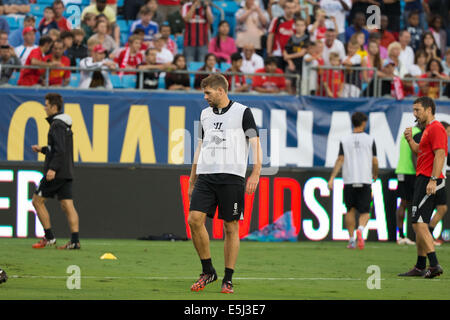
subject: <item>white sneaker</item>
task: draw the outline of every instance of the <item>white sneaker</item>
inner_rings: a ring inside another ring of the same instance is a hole
[[[406,244],[406,238],[400,238],[397,240],[397,244],[402,245]]]
[[[404,238],[404,243],[407,245],[415,245],[415,242],[411,240],[408,238]]]

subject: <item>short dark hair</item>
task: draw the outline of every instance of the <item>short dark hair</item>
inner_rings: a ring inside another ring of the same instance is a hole
[[[236,61],[242,60],[243,58],[241,54],[237,52],[234,53],[230,56],[231,60],[231,62]]]
[[[64,7],[65,7],[64,2],[61,0],[54,0],[53,5],[52,3],[53,8],[56,4],[62,4],[63,6]]]
[[[63,105],[63,100],[61,95],[57,93],[47,93],[45,96],[45,100],[49,100],[48,101],[51,106],[54,105],[56,105],[59,113],[62,109]]]
[[[362,124],[368,120],[367,115],[361,112],[354,112],[351,118],[352,124],[354,127],[358,127],[362,125]]]
[[[445,121],[441,121],[441,123],[444,127],[446,129],[450,126],[449,123],[448,123]]]
[[[438,64],[439,72],[439,73],[443,73],[444,70],[442,65],[439,59],[435,58],[433,58],[427,63],[426,70],[427,72],[430,71],[431,65],[434,61],[435,62]]]
[[[207,87],[210,87],[214,89],[222,88],[227,94],[229,85],[227,80],[223,75],[216,73],[215,74],[211,74],[207,77],[202,80],[201,83],[201,88],[203,89]]]
[[[433,99],[427,96],[423,96],[416,99],[413,103],[414,104],[419,104],[425,109],[431,108],[433,116],[435,113],[436,107],[435,103]]]
[[[45,35],[41,37],[39,41],[39,46],[43,46],[47,44],[48,43],[52,43],[53,41],[51,37],[47,35]]]
[[[264,65],[276,64],[277,66],[277,59],[275,57],[271,56],[267,57],[266,57],[264,61]]]
[[[63,39],[68,38],[72,38],[73,40],[74,36],[73,34],[72,31],[69,31],[65,30],[67,31],[62,31],[60,35],[60,38]]]

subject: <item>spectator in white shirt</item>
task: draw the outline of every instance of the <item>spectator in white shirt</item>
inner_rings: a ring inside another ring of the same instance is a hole
[[[17,57],[21,60],[23,66],[25,64],[28,57],[28,56],[33,49],[37,48],[38,47],[34,44],[35,42],[35,37],[36,29],[33,27],[27,27],[22,31],[24,41],[23,45],[21,45],[15,48],[15,53]]]
[[[244,73],[252,74],[256,72],[255,71],[259,69],[264,68],[264,61],[262,57],[255,53],[255,49],[254,45],[249,43],[249,44],[244,45],[241,55],[242,55],[243,59],[241,70]]]
[[[409,67],[408,72],[410,74],[414,77],[419,77],[426,73],[426,69],[428,58],[428,54],[423,50],[418,50],[416,53],[415,57],[414,64]]]
[[[320,7],[326,12],[327,16],[333,16],[335,17],[338,29],[337,32],[338,33],[337,37],[341,42],[345,42],[345,24],[346,12],[350,11],[352,4],[352,0],[320,0]]]
[[[329,58],[329,54],[332,52],[337,52],[339,55],[341,61],[343,61],[346,55],[344,44],[339,40],[336,38],[337,34],[335,30],[334,24],[329,24],[325,33],[324,49],[323,52],[324,65],[328,66],[330,65]]]
[[[156,63],[159,64],[163,64],[170,63],[173,61],[174,57],[170,50],[168,50],[165,46],[165,41],[161,36],[161,34],[157,33],[159,34],[155,34],[152,43],[153,43],[153,47],[157,50],[157,56]]]
[[[401,52],[399,58],[401,61],[403,65],[405,72],[414,64],[414,53],[413,49],[409,46],[411,40],[411,36],[409,32],[406,30],[404,30],[399,33],[399,40],[401,47]],[[405,74],[401,74],[402,78]]]
[[[100,43],[94,46],[92,52],[92,56],[84,59],[80,61],[80,67],[83,69],[93,69],[91,70],[82,70],[80,73],[80,83],[79,88],[85,88],[83,89],[101,87],[112,90],[113,86],[109,76],[109,72],[117,69],[117,64],[114,62],[106,58],[106,50]]]

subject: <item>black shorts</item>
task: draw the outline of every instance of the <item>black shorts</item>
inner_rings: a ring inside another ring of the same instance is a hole
[[[397,175],[398,183],[398,187],[397,191],[398,195],[402,200],[411,201],[412,201],[414,192],[414,186],[416,177],[415,173],[414,175],[406,174],[399,174]]]
[[[58,200],[73,199],[72,192],[72,179],[62,179],[56,178],[50,181],[46,181],[46,177],[43,177],[40,182],[39,186],[35,192],[36,195],[46,198],[53,198],[57,195]]]
[[[218,218],[229,222],[237,220],[243,220],[244,205],[245,199],[245,186],[242,184],[215,184],[207,181],[200,175],[195,185],[192,195],[190,205],[190,211],[198,211],[206,213],[209,218],[214,218],[217,206],[219,208],[218,213]]]
[[[351,208],[355,208],[359,213],[370,213],[370,208],[371,200],[372,196],[371,185],[367,184],[344,184],[344,202],[349,212]]]
[[[437,203],[446,200],[445,189],[445,180],[441,179],[437,179],[437,187],[443,186],[435,192],[437,193],[433,195],[426,195],[426,187],[430,180],[430,178],[422,175],[416,176],[416,180],[412,205],[412,223],[419,223],[417,222],[429,223],[436,205],[443,204],[445,203]]]

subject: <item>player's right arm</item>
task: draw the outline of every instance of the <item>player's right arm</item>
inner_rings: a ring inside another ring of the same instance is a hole
[[[328,187],[330,191],[331,189],[332,191],[333,187],[334,180],[340,171],[343,165],[344,161],[344,156],[342,143],[340,143],[340,148],[338,157],[336,161],[329,180],[328,183]]]
[[[409,127],[405,129],[404,134],[405,138],[407,141],[412,151],[413,152],[417,154],[418,154],[419,150],[419,144],[416,143],[413,138],[412,133],[412,129],[413,128]]]
[[[196,170],[200,152],[202,144],[202,140],[199,139],[197,148],[195,152],[192,166],[191,171],[189,182],[189,186],[188,193],[189,198],[191,198],[197,178]]]

